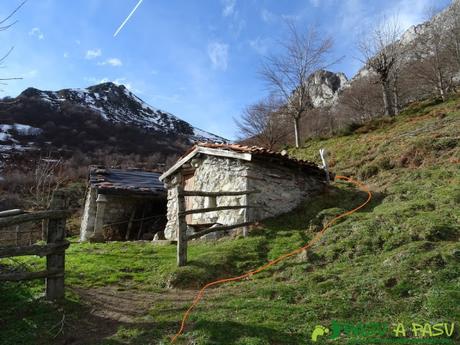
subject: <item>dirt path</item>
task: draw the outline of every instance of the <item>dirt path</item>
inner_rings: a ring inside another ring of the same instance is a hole
[[[147,317],[150,309],[157,305],[167,305],[169,309],[182,309],[192,301],[197,291],[193,290],[181,290],[175,289],[167,290],[161,293],[148,292],[135,290],[122,290],[118,287],[111,286],[94,288],[69,287],[69,289],[78,295],[82,303],[88,308],[87,312],[80,316],[81,318],[80,322],[70,325],[66,325],[66,331],[57,339],[57,344],[88,345],[101,343],[104,340],[116,334],[118,329],[122,326],[128,327],[149,328],[155,326],[155,321],[151,317]]]

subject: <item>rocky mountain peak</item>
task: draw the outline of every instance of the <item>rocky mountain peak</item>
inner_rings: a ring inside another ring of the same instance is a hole
[[[324,70],[318,70],[309,77],[307,82],[308,84],[308,91],[311,98],[312,103],[314,107],[325,107],[332,106],[335,102],[338,96],[339,91],[344,87],[348,80],[344,73],[335,73],[330,71]]]
[[[148,131],[162,132],[166,135],[175,135],[189,138],[191,142],[198,141],[207,141],[226,142],[227,140],[223,138],[194,127],[187,122],[170,113],[154,108],[149,105],[123,85],[119,85],[111,82],[100,83],[84,89],[64,89],[56,91],[44,91],[33,88],[28,88],[19,95],[19,98],[26,102],[28,98],[38,99],[54,111],[61,111],[64,105],[74,104],[80,107],[87,108],[92,112],[96,113],[109,122],[130,125],[138,127]]]

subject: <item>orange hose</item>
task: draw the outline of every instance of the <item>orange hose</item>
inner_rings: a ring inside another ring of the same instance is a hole
[[[180,329],[172,339],[171,341],[173,344],[183,332],[185,328],[186,322],[191,312],[198,303],[201,300],[206,289],[212,286],[228,282],[240,280],[249,277],[262,271],[289,257],[293,256],[309,248],[318,242],[328,228],[339,219],[347,216],[366,206],[372,198],[372,195],[368,187],[362,183],[351,178],[343,176],[335,176],[336,179],[344,180],[348,182],[353,183],[368,194],[367,200],[359,206],[353,209],[343,213],[337,216],[325,224],[323,228],[318,232],[314,238],[305,245],[295,250],[285,254],[277,258],[254,270],[248,272],[239,276],[224,279],[220,279],[209,283],[202,287],[196,296],[191,305],[185,313],[182,319]]]

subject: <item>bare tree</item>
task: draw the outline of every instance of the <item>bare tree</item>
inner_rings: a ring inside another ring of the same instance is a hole
[[[377,77],[373,75],[369,75],[365,77],[357,79],[348,87],[344,89],[340,95],[337,109],[336,116],[342,125],[349,122],[360,123],[368,120],[377,115],[382,108],[382,99],[380,87],[377,83]]]
[[[12,22],[11,21],[12,18],[16,13],[27,1],[28,0],[25,0],[12,11],[9,15],[2,19],[0,19],[0,32],[5,31],[12,27],[13,25],[17,23],[17,20]],[[11,53],[13,51],[14,47],[10,47],[4,55],[0,57],[0,67],[2,66],[7,58]],[[22,79],[23,78],[13,77],[7,77],[3,78],[0,78],[0,85],[6,85],[6,81]]]
[[[460,1],[455,1],[452,5],[451,12],[452,10],[452,27],[447,33],[449,41],[448,43],[448,47],[454,59],[457,69],[460,70]]]
[[[440,98],[444,101],[452,84],[452,77],[453,73],[452,58],[451,52],[448,50],[450,35],[447,35],[441,22],[432,20],[430,24],[426,29],[418,43],[414,48],[416,60],[414,64],[414,73],[422,82],[426,83],[432,87]],[[432,7],[427,10],[427,15],[430,19],[440,11]]]
[[[312,107],[311,100],[308,89],[308,79],[311,74],[317,70],[326,68],[329,64],[326,62],[331,51],[332,47],[332,39],[328,37],[323,37],[315,28],[309,28],[304,32],[300,32],[292,22],[288,22],[289,36],[281,45],[283,50],[282,54],[268,56],[262,68],[261,73],[262,78],[266,81],[270,89],[277,94],[286,106],[287,114],[294,120],[294,125],[295,143],[296,147],[300,147],[300,141],[299,126],[301,117],[305,115]]]
[[[278,145],[285,142],[288,134],[288,123],[285,115],[282,110],[283,109],[281,101],[274,95],[270,95],[270,96],[246,108],[240,120],[235,120],[239,131],[240,141],[251,143],[269,149],[273,149]]]
[[[52,193],[62,185],[66,179],[62,171],[63,165],[63,161],[60,159],[53,159],[49,156],[46,158],[40,158],[38,161],[34,171],[34,182],[30,190],[31,199],[35,207],[40,208],[46,208],[51,200]]]
[[[399,37],[400,39],[401,32],[397,18],[385,19],[372,30],[369,36],[360,40],[358,47],[364,59],[366,66],[378,76],[378,82],[381,86],[384,106],[384,115],[391,116],[395,115],[395,107],[392,100],[392,92],[396,90],[392,88],[392,78],[397,75],[395,71],[401,55]]]

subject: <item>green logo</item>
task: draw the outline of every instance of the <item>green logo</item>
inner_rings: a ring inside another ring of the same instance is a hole
[[[328,341],[343,338],[349,345],[356,344],[367,344],[371,343],[390,344],[453,344],[453,336],[455,329],[455,322],[419,323],[413,322],[409,324],[398,323],[391,325],[385,322],[362,322],[354,323],[335,321],[333,320],[329,329],[321,325],[316,325],[311,335],[312,342],[317,342],[319,337],[325,337]]]
[[[329,329],[323,326],[319,325],[317,325],[313,331],[311,336],[311,340],[316,343],[318,336],[322,336],[328,333],[329,333]]]

